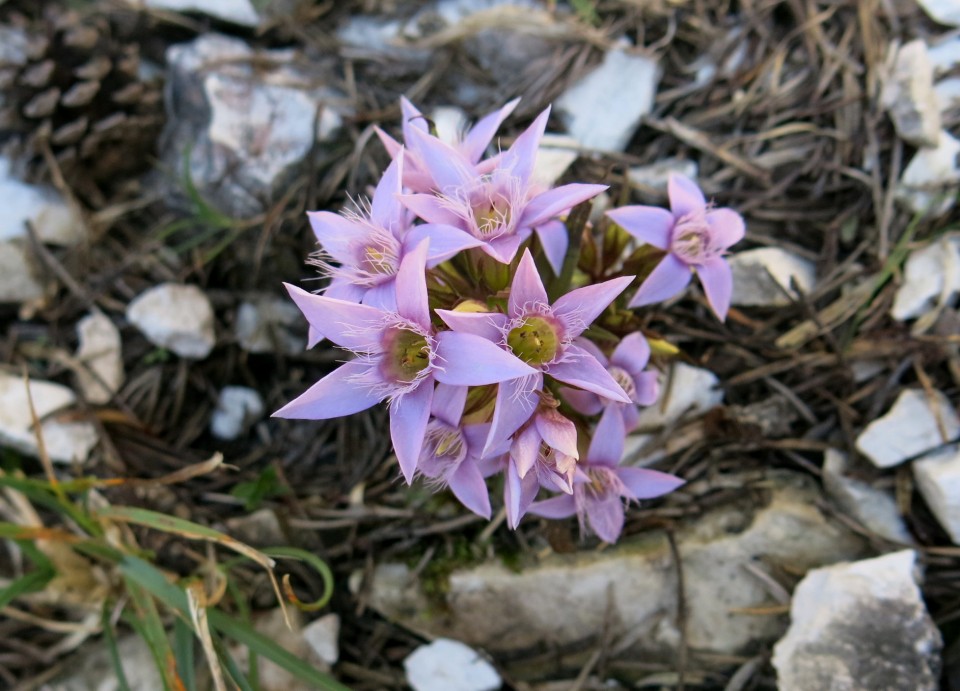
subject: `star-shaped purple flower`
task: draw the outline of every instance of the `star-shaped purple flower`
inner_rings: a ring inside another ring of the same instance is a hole
[[[496,165],[496,157],[481,162],[481,159],[503,121],[513,112],[520,100],[518,97],[501,108],[483,117],[457,141],[448,143],[481,171],[486,173]],[[417,154],[408,151],[408,163],[403,172],[403,184],[413,192],[426,193],[434,191],[434,180]],[[408,100],[401,95],[402,129],[405,144],[409,148],[414,139],[413,130],[429,135],[428,119]],[[376,126],[375,131],[391,157],[396,157],[402,147],[400,143]]]
[[[328,419],[352,414],[366,409],[385,399],[390,399],[390,424],[393,446],[405,479],[410,483],[420,457],[433,400],[435,382],[458,386],[479,386],[535,374],[534,370],[482,337],[449,331],[437,333],[431,324],[425,275],[429,241],[425,240],[404,258],[397,273],[397,306],[395,310],[387,310],[310,293],[288,284],[287,289],[312,326],[320,330],[335,344],[355,354],[356,359],[347,362],[315,384],[299,397],[273,414],[277,417],[303,419]]]
[[[549,518],[562,518],[577,515],[583,532],[588,527],[605,542],[612,543],[620,536],[624,522],[623,498],[629,501],[654,498],[670,492],[683,484],[683,480],[672,475],[654,470],[620,466],[626,432],[621,416],[616,410],[607,409],[598,424],[585,460],[581,460],[578,469],[579,480],[575,483],[572,494],[561,494],[543,501],[533,503],[529,509],[530,513]]]
[[[645,369],[650,358],[650,347],[643,335],[639,332],[628,335],[621,340],[609,358],[592,342],[579,337],[576,342],[595,357],[621,386],[633,403],[625,404],[604,399],[588,391],[565,388],[561,391],[564,400],[575,410],[585,415],[595,415],[601,413],[605,407],[612,406],[621,411],[627,431],[632,431],[637,425],[639,418],[638,406],[649,406],[655,403],[659,394],[659,386],[656,372]]]
[[[744,221],[739,214],[728,208],[712,208],[697,185],[685,176],[674,174],[669,179],[668,188],[671,210],[639,205],[623,207],[606,212],[610,218],[637,239],[668,253],[642,284],[630,302],[629,307],[637,307],[665,300],[681,292],[689,283],[692,270],[698,274],[709,304],[719,319],[724,319],[729,308],[732,291],[732,273],[723,256],[728,248],[743,238],[745,231]]]
[[[496,344],[511,356],[536,370],[530,375],[503,379],[498,389],[491,429],[484,451],[484,457],[507,439],[529,419],[537,407],[545,374],[561,382],[625,404],[631,400],[617,382],[597,359],[574,341],[632,281],[633,277],[620,277],[605,282],[576,289],[558,299],[552,306],[528,248],[520,261],[511,286],[506,314],[435,310],[441,318],[455,332],[476,335]]]
[[[479,245],[479,241],[460,229],[443,224],[426,224],[413,226],[413,217],[398,201],[406,155],[401,148],[378,184],[368,209],[346,214],[335,214],[327,211],[309,212],[308,217],[321,249],[314,262],[331,281],[323,294],[328,297],[367,304],[385,310],[396,310],[396,278],[402,259],[425,239],[430,239],[426,265],[431,268],[465,249]],[[321,325],[310,329],[309,347],[315,345],[325,335]]]
[[[515,141],[511,147],[497,158],[492,169],[479,168],[463,153],[418,129],[412,129],[407,145],[416,154],[433,181],[433,193],[404,195],[400,200],[416,215],[429,223],[452,225],[465,231],[480,242],[479,247],[499,263],[510,263],[523,242],[536,232],[552,268],[559,273],[568,242],[567,236],[562,227],[548,222],[577,204],[593,197],[607,188],[603,185],[571,184],[543,191],[534,183],[532,175],[539,144],[544,132],[549,114],[549,107]]]

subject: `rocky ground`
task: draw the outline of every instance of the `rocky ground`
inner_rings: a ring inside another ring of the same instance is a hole
[[[722,1],[354,0],[350,2],[222,0],[99,0],[79,2],[0,0],[0,358],[0,431],[3,477],[126,477],[155,481],[100,486],[93,502],[146,508],[219,529],[254,546],[293,545],[318,555],[332,567],[337,587],[328,607],[285,627],[266,574],[240,566],[224,608],[250,614],[258,629],[351,688],[494,689],[689,688],[718,689],[960,689],[960,228],[955,207],[960,176],[960,5],[954,0]],[[681,355],[657,358],[665,392],[631,440],[630,461],[681,475],[688,482],[678,493],[630,510],[623,539],[614,547],[580,537],[576,522],[525,521],[510,532],[501,511],[489,525],[444,495],[399,483],[381,409],[326,423],[273,420],[267,416],[328,371],[339,356],[325,347],[305,351],[306,326],[280,284],[316,285],[306,258],[315,248],[303,211],[334,209],[367,192],[388,159],[372,128],[397,132],[403,93],[449,131],[519,95],[523,99],[504,129],[506,142],[550,102],[555,106],[536,171],[542,179],[609,183],[609,199],[662,204],[670,171],[694,177],[711,198],[744,214],[749,230],[734,256],[735,304],[725,324],[716,323],[698,289],[645,316],[645,332],[675,342]],[[42,597],[0,591],[0,688],[119,689],[99,627],[112,583],[54,582]],[[137,529],[130,535],[171,578],[193,576],[215,557],[172,533]],[[160,689],[146,646],[120,626],[119,650],[131,689]],[[49,514],[6,486],[0,502],[3,524],[47,525]],[[22,534],[3,532],[0,585],[29,571]],[[284,670],[263,662],[260,689],[298,689]],[[321,573],[293,566],[302,599],[323,591]],[[175,477],[220,452],[224,466]]]

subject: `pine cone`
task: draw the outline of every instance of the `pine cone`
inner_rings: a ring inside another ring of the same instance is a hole
[[[163,122],[162,86],[159,75],[146,77],[141,67],[138,46],[109,15],[95,11],[85,15],[57,6],[47,6],[36,20],[12,11],[2,22],[25,29],[27,35],[26,60],[17,65],[0,65],[0,88],[6,95],[0,115],[0,139],[15,138],[21,157],[27,161],[27,177],[44,178],[49,174],[43,154],[46,147],[53,153],[67,182],[85,196],[99,196],[99,191],[149,167]]]

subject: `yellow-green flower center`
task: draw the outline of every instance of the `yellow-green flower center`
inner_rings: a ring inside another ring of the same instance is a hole
[[[560,344],[560,339],[556,329],[550,321],[545,318],[536,316],[525,319],[522,324],[510,330],[507,336],[507,344],[515,355],[525,362],[535,365],[542,365],[552,362],[557,356]]]
[[[430,365],[430,347],[425,336],[412,330],[400,328],[396,328],[386,334],[384,342],[386,352],[383,362],[387,374],[397,381],[406,383],[415,380],[422,371]]]

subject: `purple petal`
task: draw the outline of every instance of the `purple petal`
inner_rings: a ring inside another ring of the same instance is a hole
[[[508,302],[508,313],[511,318],[523,316],[525,307],[534,304],[548,305],[547,294],[529,249],[525,249],[511,284]]]
[[[558,298],[553,307],[553,312],[556,317],[564,318],[570,324],[577,326],[568,330],[568,336],[576,337],[594,321],[632,282],[634,276],[625,276],[612,279],[598,284],[586,286],[572,291]]]
[[[562,212],[570,209],[574,206],[599,194],[609,187],[605,185],[583,184],[575,183],[551,189],[536,196],[526,204],[519,223],[525,226],[535,226],[552,219]]]
[[[578,387],[615,401],[623,403],[631,403],[625,392],[604,367],[592,356],[575,345],[571,345],[567,347],[564,359],[560,362],[552,364],[544,371],[554,378],[569,385]]]
[[[592,341],[582,337],[576,337],[573,342],[578,346],[596,358],[598,362],[606,368],[609,364],[609,360],[600,348]]]
[[[434,373],[438,381],[448,384],[460,386],[481,386],[534,375],[536,371],[517,357],[485,338],[472,334],[453,331],[445,331],[438,334],[436,351],[439,362]]]
[[[345,416],[367,409],[381,401],[386,395],[366,383],[360,385],[359,380],[368,379],[370,364],[352,361],[346,363],[323,378],[298,397],[273,414],[273,417],[292,419],[327,419]]]
[[[463,435],[467,443],[468,449],[468,456],[472,458],[477,458],[487,438],[490,426],[487,422],[483,424],[478,424],[464,425],[461,429]],[[482,473],[486,468],[481,468]]]
[[[346,277],[338,276],[333,278],[328,286],[323,290],[322,295],[327,297],[350,302],[358,303],[362,302],[366,289],[350,282]]]
[[[517,472],[521,478],[525,477],[530,470],[535,466],[540,450],[541,436],[534,425],[528,425],[516,434],[510,452],[511,457],[516,467]]]
[[[371,203],[371,212],[370,219],[372,223],[381,228],[399,231],[404,219],[404,210],[397,197],[402,191],[401,185],[403,165],[403,150],[401,150],[386,170],[375,190]]]
[[[430,330],[430,317],[425,272],[426,259],[429,241],[425,240],[402,259],[396,278],[396,292],[397,312],[402,316],[418,324],[425,329]]]
[[[482,474],[477,466],[470,458],[463,460],[452,474],[447,477],[450,489],[467,509],[487,519],[491,517],[491,509],[488,491]]]
[[[503,154],[501,168],[508,169],[525,184],[531,177],[539,145],[545,130],[550,111],[549,105],[520,136],[519,135],[508,151]]]
[[[636,239],[660,249],[664,250],[669,249],[672,231],[676,220],[672,213],[664,209],[649,206],[633,205],[608,211],[606,215]]]
[[[587,499],[585,508],[590,527],[601,540],[608,543],[615,543],[619,537],[624,523],[624,508],[620,497],[612,494],[607,494],[595,499]]]
[[[508,264],[512,262],[520,245],[529,237],[530,232],[529,229],[525,232],[518,232],[514,234],[501,236],[481,246],[484,252],[501,263]]]
[[[396,278],[394,277],[368,289],[364,293],[362,300],[363,304],[371,306],[386,312],[397,313]]]
[[[657,402],[659,395],[659,384],[657,371],[646,371],[638,374],[634,378],[636,389],[636,402],[643,406],[650,406]]]
[[[410,135],[410,139],[406,140],[407,145],[416,152],[425,169],[431,176],[441,192],[458,189],[467,188],[475,182],[477,176],[470,161],[457,150],[436,138],[418,129],[412,129]]]
[[[634,431],[638,427],[640,420],[640,414],[636,405],[623,405],[615,404],[619,409],[624,422],[624,426],[628,433]]]
[[[403,146],[378,126],[374,126],[374,130],[390,157],[394,158]]]
[[[467,386],[456,386],[438,383],[435,389],[431,406],[432,415],[453,428],[458,426],[464,409],[468,391]]]
[[[563,401],[569,404],[572,409],[584,415],[594,415],[599,413],[603,410],[603,405],[600,398],[594,393],[577,389],[565,387],[561,387],[561,397]]]
[[[410,145],[409,139],[410,133],[414,130],[425,132],[429,132],[429,126],[427,120],[422,114],[405,96],[400,96],[402,118],[401,125],[405,140],[408,146]]]
[[[504,501],[508,527],[515,530],[523,514],[521,509],[522,497],[523,493],[522,486],[522,479],[519,474],[512,458],[507,465],[504,481]],[[533,478],[535,474],[530,474],[529,477]]]
[[[604,411],[598,424],[594,431],[588,452],[587,458],[590,463],[617,466],[622,460],[626,431],[624,420],[618,406],[607,406]]]
[[[632,308],[643,306],[666,300],[680,293],[689,284],[691,277],[690,267],[671,254],[667,254],[641,285],[637,292],[631,300],[628,306]]]
[[[423,446],[424,436],[429,417],[434,390],[432,379],[427,378],[414,390],[394,399],[390,407],[390,426],[392,443],[403,475],[408,484],[411,484]]]
[[[719,208],[707,212],[706,220],[711,230],[711,246],[725,249],[739,242],[745,236],[745,225],[742,216],[729,208]]]
[[[565,224],[558,220],[553,220],[537,226],[534,229],[548,262],[556,275],[560,274],[569,243],[568,231]]]
[[[549,519],[561,519],[576,515],[576,504],[573,496],[568,494],[560,494],[545,500],[535,502],[529,507],[529,513]]]
[[[309,222],[317,240],[323,249],[332,257],[340,262],[351,262],[353,258],[352,246],[358,239],[362,238],[368,233],[362,224],[358,224],[339,215],[328,211],[318,211],[316,212],[307,212]]]
[[[355,350],[375,350],[378,334],[371,328],[383,319],[384,313],[374,307],[317,295],[305,291],[289,284],[284,284],[291,297],[311,324],[322,334],[338,346]]]
[[[460,312],[456,311],[437,309],[436,314],[452,329],[457,332],[474,334],[495,343],[500,343],[504,341],[503,330],[508,320],[505,314],[493,313]]]
[[[617,346],[611,355],[610,362],[622,368],[635,377],[640,374],[648,363],[651,351],[648,342],[641,332],[635,332],[624,337]]]
[[[314,326],[310,325],[308,328],[308,340],[306,349],[310,349],[317,345],[321,341],[326,337]]]
[[[701,211],[706,207],[706,199],[697,184],[685,176],[675,173],[670,175],[668,183],[668,194],[673,215],[678,218],[692,212]]]
[[[463,152],[472,163],[477,163],[489,145],[503,121],[510,115],[519,103],[520,97],[511,101],[498,110],[491,113],[479,120],[467,134],[460,147]]]
[[[616,470],[619,477],[631,494],[630,499],[649,499],[661,496],[674,490],[684,484],[684,480],[672,475],[658,471],[643,468],[627,467],[621,467]]]
[[[548,446],[574,458],[579,458],[579,452],[577,446],[577,432],[575,424],[556,411],[551,411],[534,416],[535,425],[539,435]]]
[[[463,220],[444,206],[440,198],[432,194],[406,194],[397,196],[400,202],[418,217],[429,223],[443,224],[458,227],[462,226]]]
[[[427,267],[431,268],[449,259],[465,249],[479,246],[483,243],[466,232],[451,225],[427,223],[413,227],[404,237],[404,247],[414,247],[426,238],[430,240],[427,258]]]
[[[709,303],[718,318],[723,322],[728,311],[731,300],[733,282],[731,269],[725,260],[719,256],[713,258],[695,268]]]
[[[491,428],[482,453],[482,457],[487,457],[501,446],[533,413],[539,399],[535,392],[543,388],[542,375],[538,372],[535,376],[505,381],[499,385]]]

